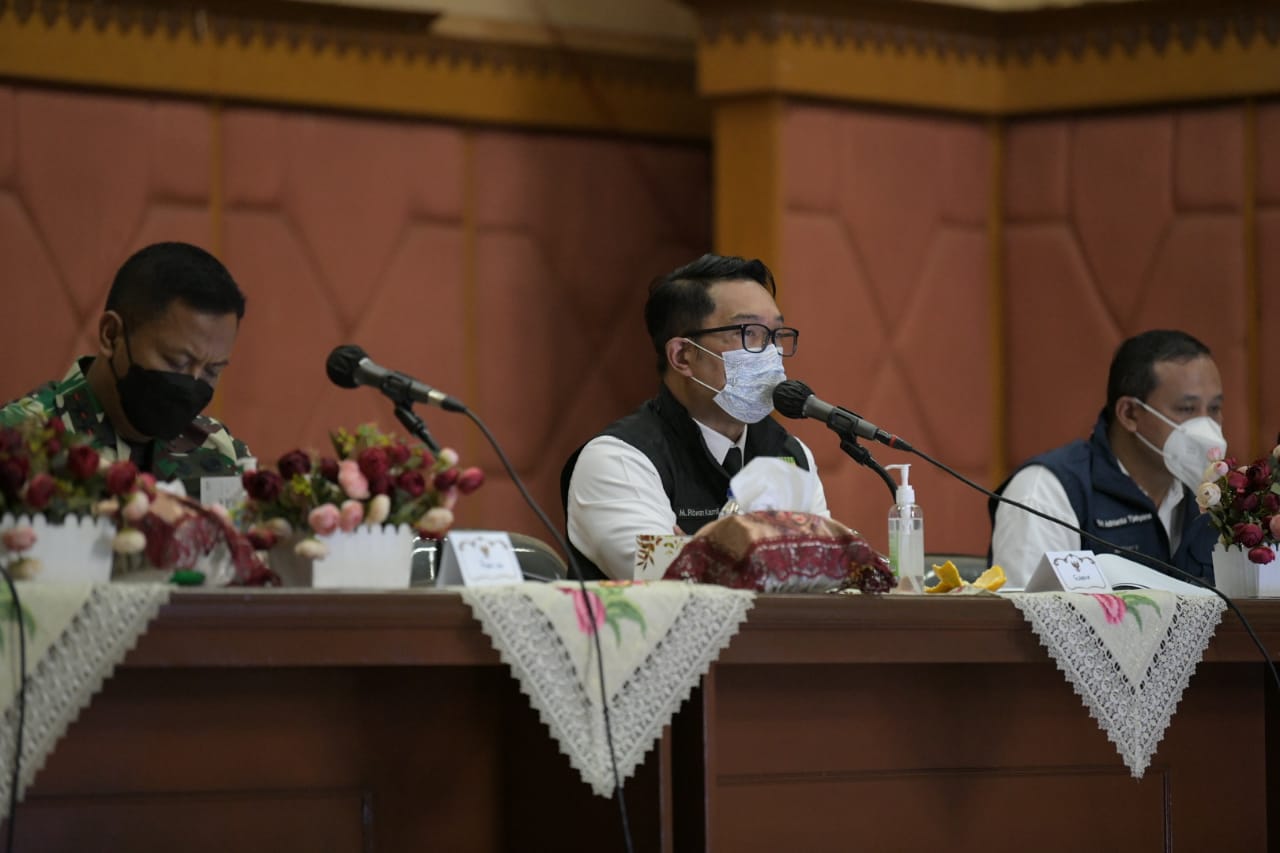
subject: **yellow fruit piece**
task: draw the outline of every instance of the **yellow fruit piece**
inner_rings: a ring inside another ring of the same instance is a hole
[[[972,586],[983,588],[993,592],[997,591],[1006,583],[1007,579],[1001,566],[993,566],[984,572],[973,582]]]
[[[926,588],[924,592],[934,594],[947,592],[961,587],[965,584],[960,577],[958,570],[952,562],[948,560],[942,566],[934,565],[933,568],[939,582],[934,586]]]

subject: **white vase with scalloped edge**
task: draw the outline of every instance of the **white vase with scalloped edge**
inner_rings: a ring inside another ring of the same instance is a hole
[[[21,557],[38,559],[41,569],[31,580],[43,583],[105,583],[111,580],[113,550],[112,545],[116,532],[115,526],[108,517],[70,516],[60,523],[51,523],[43,516],[15,518],[12,514],[5,514],[0,520],[0,531],[24,524],[31,525],[37,539],[30,549],[19,553],[9,552],[0,545],[0,561],[7,564]]]
[[[1264,565],[1257,564],[1249,560],[1247,550],[1237,545],[1227,546],[1217,543],[1212,554],[1216,588],[1230,598],[1280,597],[1280,558]],[[1277,552],[1277,545],[1267,545],[1273,552]]]
[[[404,589],[409,587],[413,549],[416,533],[407,525],[363,525],[350,532],[336,532],[328,537],[315,537],[329,548],[324,558],[312,559],[298,555],[293,549],[300,539],[294,538],[275,546],[268,552],[269,567],[280,576],[283,585],[292,587]]]

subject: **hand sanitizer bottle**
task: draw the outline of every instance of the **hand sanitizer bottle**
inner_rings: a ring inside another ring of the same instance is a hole
[[[888,469],[901,469],[901,483],[897,489],[895,504],[890,508],[888,518],[889,548],[889,558],[891,569],[898,580],[897,592],[914,593],[923,593],[924,577],[924,525],[922,509],[915,501],[915,490],[909,483],[909,463],[884,466]]]

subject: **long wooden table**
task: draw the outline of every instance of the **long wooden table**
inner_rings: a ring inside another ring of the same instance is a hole
[[[744,627],[625,791],[637,850],[1203,850],[1264,851],[1280,834],[1280,715],[1258,654],[1234,616],[1226,615],[1143,780],[1134,780],[1014,607],[1004,600],[760,596]],[[18,850],[238,851],[621,850],[616,804],[592,796],[553,743],[459,596],[447,593],[366,594],[213,592],[178,594],[55,750],[17,814]],[[1280,654],[1280,602],[1248,601],[1241,606],[1272,652]]]

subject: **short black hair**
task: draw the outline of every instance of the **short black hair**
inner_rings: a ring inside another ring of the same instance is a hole
[[[217,315],[235,313],[238,321],[244,317],[246,299],[226,267],[212,255],[199,247],[184,242],[162,242],[147,246],[133,254],[117,271],[107,298],[106,310],[118,312],[128,326],[135,328],[143,326],[162,313],[175,301],[180,301],[199,312]]]
[[[1157,363],[1166,361],[1183,362],[1212,355],[1207,346],[1187,333],[1175,330],[1151,330],[1125,340],[1116,351],[1110,366],[1107,391],[1107,401],[1104,416],[1108,426],[1113,422],[1116,403],[1123,397],[1133,397],[1145,402],[1157,385],[1154,367]]]
[[[776,297],[776,286],[772,272],[762,261],[734,256],[724,256],[707,253],[694,261],[651,281],[644,311],[646,326],[655,350],[659,375],[664,374],[667,368],[665,349],[668,340],[699,327],[714,310],[715,306],[708,293],[711,286],[724,281],[748,280],[757,282],[768,291],[771,297]]]

